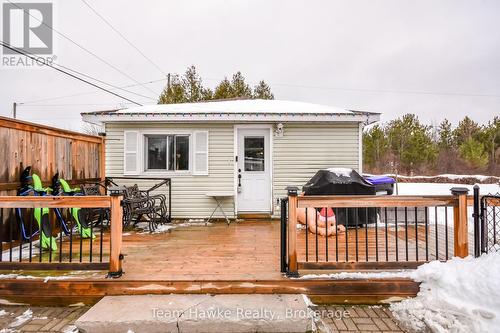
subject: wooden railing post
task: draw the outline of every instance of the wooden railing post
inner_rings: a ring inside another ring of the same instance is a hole
[[[462,187],[455,187],[451,189],[452,194],[457,197],[458,205],[454,205],[454,256],[464,258],[469,255],[468,240],[468,228],[467,205],[467,196],[469,189]]]
[[[110,238],[110,259],[109,272],[108,276],[113,278],[117,278],[121,276],[123,272],[122,269],[122,261],[123,257],[121,253],[122,241],[122,217],[123,213],[121,204],[123,197],[119,192],[111,192],[110,197],[111,201],[111,205]]]
[[[297,251],[296,247],[297,233],[297,219],[298,191],[298,187],[287,187],[288,195],[288,266],[287,275],[293,277],[298,276]]]

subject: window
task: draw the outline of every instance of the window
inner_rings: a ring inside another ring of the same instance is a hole
[[[189,159],[190,151],[189,146],[190,135],[145,135],[146,160],[145,158],[146,165],[145,170],[161,170],[176,171],[189,170]]]
[[[264,159],[264,137],[253,137],[245,136],[244,141],[244,167],[245,171],[264,171],[265,160]]]

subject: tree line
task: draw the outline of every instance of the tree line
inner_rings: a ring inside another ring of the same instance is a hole
[[[500,156],[500,117],[496,116],[486,124],[480,125],[467,116],[460,121],[455,128],[446,118],[437,126],[422,124],[415,114],[407,114],[385,124],[377,124],[365,130],[363,134],[363,151],[364,171],[374,173],[387,173],[398,172],[404,174],[427,174],[450,173],[462,174],[479,173],[488,173],[492,175],[500,175],[500,168],[499,164]]]
[[[274,99],[274,96],[269,86],[262,80],[252,88],[246,82],[244,77],[240,71],[236,72],[230,80],[226,77],[217,84],[213,90],[207,87],[203,86],[202,79],[198,73],[195,66],[189,66],[183,75],[171,75],[170,82],[165,88],[159,97],[158,104],[186,103],[191,102],[196,102],[214,100],[233,99],[237,98],[246,99]]]

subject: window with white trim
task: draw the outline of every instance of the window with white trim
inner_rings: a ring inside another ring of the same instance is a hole
[[[145,166],[144,170],[149,171],[185,171],[189,170],[190,148],[190,135],[145,135]]]
[[[138,175],[142,173],[156,173],[171,172],[190,173],[194,175],[208,175],[209,169],[209,165],[208,161],[209,157],[209,132],[205,130],[188,131],[174,134],[161,132],[157,133],[148,131],[133,130],[124,132],[124,175]]]

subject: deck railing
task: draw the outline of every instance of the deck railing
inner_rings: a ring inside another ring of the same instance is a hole
[[[118,195],[105,196],[0,196],[0,221],[6,221],[1,227],[9,230],[0,230],[0,270],[11,270],[15,269],[30,270],[108,270],[111,277],[121,276],[122,212],[121,203],[122,197]],[[86,235],[82,237],[82,228],[67,214],[61,213],[66,209],[75,208],[85,209],[88,214],[98,214],[87,231]],[[40,231],[36,220],[32,218],[34,209],[49,209],[44,213],[49,215],[45,233],[49,237],[45,238],[45,247],[40,242]],[[109,216],[109,232],[105,230],[107,226],[103,223],[104,215]],[[19,212],[26,217],[26,221],[19,219]],[[14,235],[12,230],[19,230],[19,234]],[[24,225],[14,228],[15,223]]]
[[[286,226],[286,234],[281,247],[287,251],[282,254],[282,269],[291,275],[296,275],[299,270],[340,269],[372,269],[413,268],[431,260],[447,260],[453,256],[466,257],[469,253],[469,236],[467,224],[467,205],[473,201],[467,195],[467,189],[453,188],[452,195],[444,196],[310,196],[298,195],[296,188],[289,188],[289,195],[282,205],[282,221]],[[332,208],[334,214],[326,219],[325,223],[318,227],[318,210]],[[298,209],[305,210],[306,226],[298,227]],[[346,229],[332,234],[331,228],[337,229],[341,225]],[[322,233],[331,234],[328,238],[317,233],[320,227],[324,228]],[[315,214],[309,214],[310,210],[314,210]],[[314,221],[308,221],[312,216]]]

